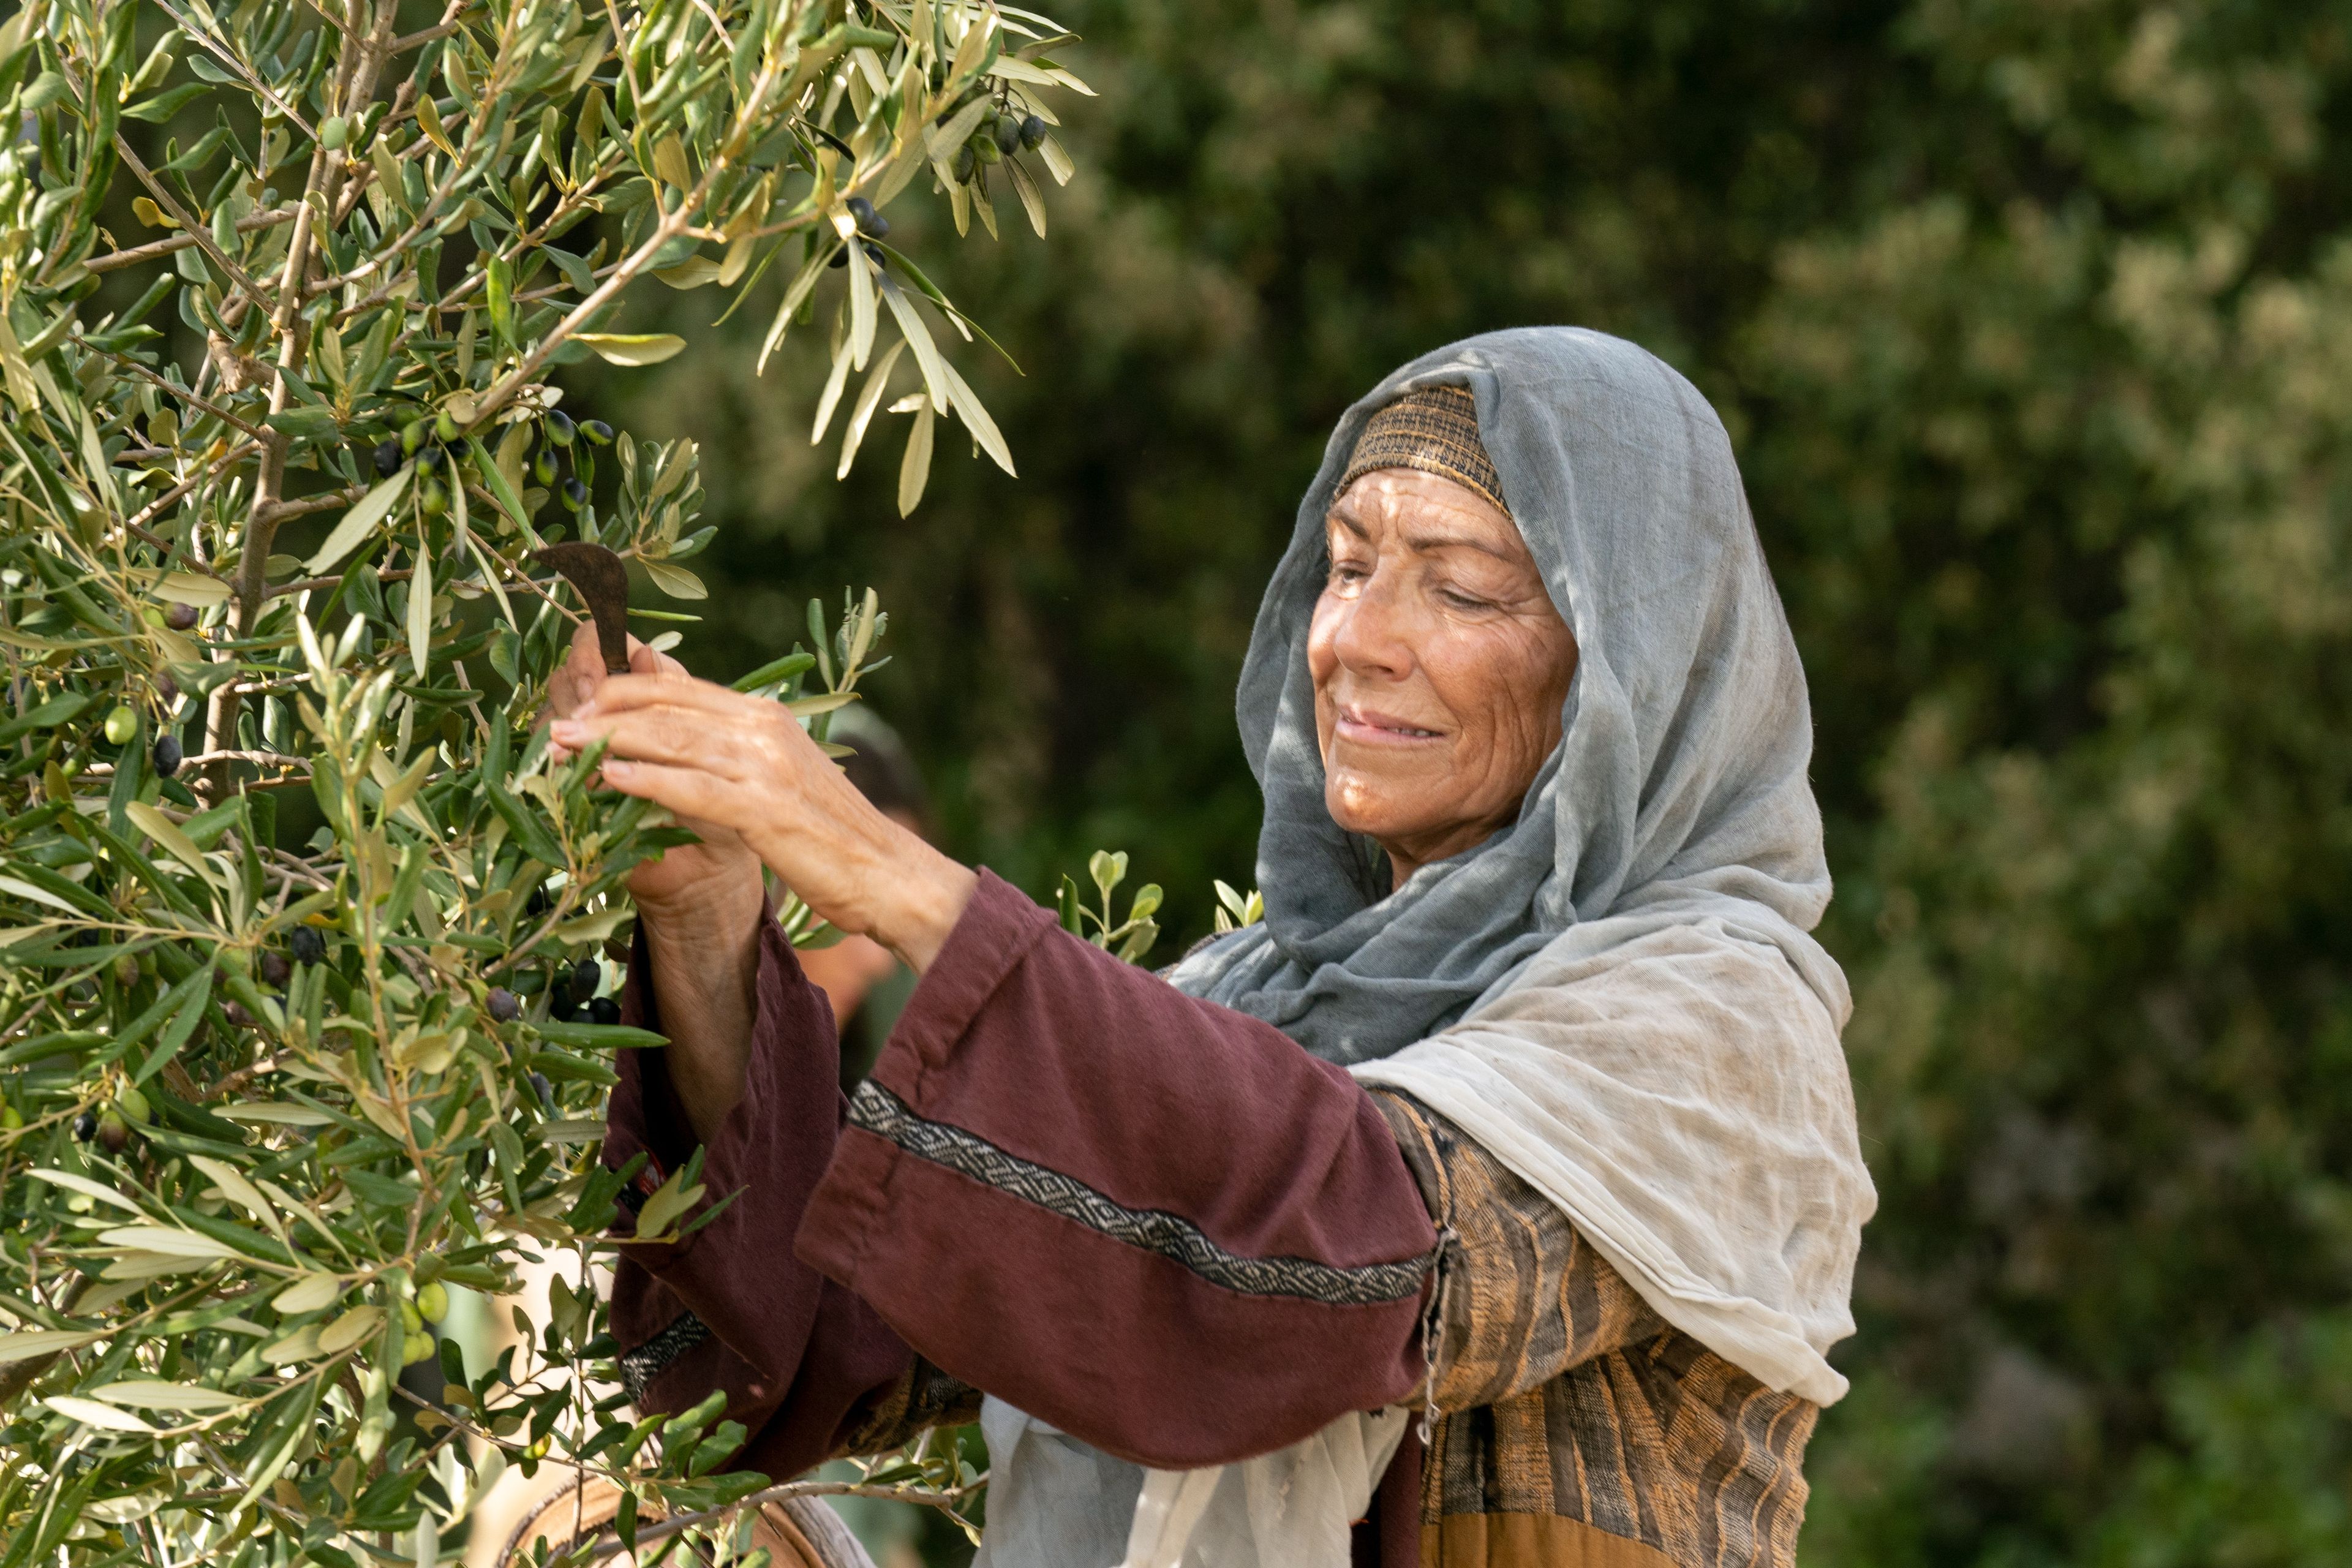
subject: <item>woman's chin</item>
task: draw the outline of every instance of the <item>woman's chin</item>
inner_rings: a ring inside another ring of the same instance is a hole
[[[1433,791],[1417,781],[1371,780],[1351,772],[1331,774],[1326,806],[1336,824],[1344,830],[1382,841],[1411,833],[1417,826],[1424,825],[1431,814],[1426,804]]]

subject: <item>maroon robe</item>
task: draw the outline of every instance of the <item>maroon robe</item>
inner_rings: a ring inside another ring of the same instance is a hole
[[[614,1286],[613,1323],[643,1408],[682,1409],[719,1387],[753,1436],[740,1462],[779,1478],[797,1474],[840,1448],[876,1401],[908,1377],[917,1357],[1112,1454],[1154,1468],[1192,1468],[1261,1455],[1305,1437],[1340,1415],[1402,1402],[1423,1383],[1420,1324],[1437,1237],[1387,1121],[1349,1073],[1307,1055],[1271,1025],[1194,998],[1063,931],[1049,913],[984,871],[976,893],[855,1097],[839,1093],[835,1020],[772,921],[763,925],[746,1092],[708,1150],[701,1177],[713,1197],[740,1192],[724,1214],[684,1242],[626,1248]],[[693,1148],[656,1052],[622,1051],[604,1158],[653,1157],[637,1190],[649,1193]],[[1372,1561],[1418,1562],[1418,1447],[1410,1440],[1381,1489]],[[629,980],[625,1016],[658,1028],[642,943]]]

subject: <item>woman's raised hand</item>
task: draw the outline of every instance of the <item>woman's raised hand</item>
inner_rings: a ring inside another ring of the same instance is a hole
[[[629,876],[630,895],[649,921],[685,936],[699,928],[708,933],[730,935],[751,929],[764,900],[757,855],[730,829],[708,820],[689,819],[681,814],[682,824],[697,833],[702,842],[671,848],[660,858],[637,866]],[[549,683],[549,716],[558,723],[577,714],[611,677],[605,671],[595,626],[584,620],[575,632],[567,661],[553,673]],[[688,673],[679,662],[632,637],[627,643],[632,673],[646,676],[686,678]]]
[[[937,955],[976,886],[974,874],[872,806],[782,705],[692,678],[668,659],[642,673],[633,650],[633,673],[596,680],[552,726],[551,740],[572,752],[606,740],[604,777],[613,788],[663,805],[709,839],[715,829],[732,834],[819,914],[845,931],[872,936],[920,973]]]

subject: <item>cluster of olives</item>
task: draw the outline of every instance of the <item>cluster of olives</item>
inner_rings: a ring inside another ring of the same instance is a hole
[[[175,733],[166,731],[158,736],[151,747],[149,759],[152,769],[158,777],[170,778],[176,774],[184,760],[184,747]],[[103,722],[102,732],[108,742],[117,746],[126,746],[135,739],[140,730],[137,711],[126,703],[113,708]],[[167,702],[176,694],[175,689],[163,693]]]
[[[865,196],[851,196],[844,203],[852,216],[857,232],[865,241],[879,240],[890,232],[890,225]],[[887,253],[872,243],[865,243],[863,248],[877,268],[887,265]],[[835,254],[828,266],[835,268],[845,266],[849,251],[845,247]]]
[[[593,958],[583,958],[559,979],[559,1000],[569,1001],[569,1010],[556,1009],[564,1021],[614,1026],[620,1022],[621,1010],[616,998],[597,994],[603,980],[602,965]]]
[[[412,1287],[414,1294],[400,1300],[398,1310],[404,1332],[403,1366],[415,1364],[438,1353],[437,1341],[425,1328],[426,1323],[439,1324],[448,1314],[449,1301],[446,1287],[436,1279]]]
[[[1021,150],[1034,150],[1045,140],[1048,128],[1042,117],[1034,113],[1021,117],[1002,107],[992,108],[958,152],[952,171],[959,183],[971,184],[981,166],[995,163]]]
[[[455,417],[446,408],[436,415],[416,418],[404,426],[397,437],[375,444],[369,454],[378,476],[389,478],[413,460],[420,473],[418,505],[426,516],[439,516],[449,508],[449,484],[463,483],[463,471],[469,456]],[[541,486],[558,494],[568,510],[577,511],[587,503],[590,458],[575,443],[580,437],[595,446],[610,445],[616,437],[613,426],[599,418],[578,423],[560,410],[551,410],[539,422],[526,459],[532,478]],[[557,452],[562,451],[567,460],[560,469]]]
[[[110,1102],[100,1110],[81,1111],[71,1126],[74,1138],[84,1142],[95,1141],[110,1154],[120,1154],[128,1144],[133,1124],[145,1125],[152,1121],[152,1110],[145,1095],[137,1087],[126,1083],[117,1089]]]
[[[297,926],[289,936],[287,952],[265,951],[257,959],[257,973],[263,983],[278,990],[281,997],[293,977],[295,964],[323,964],[329,958],[329,946],[324,933],[316,927]],[[254,1028],[259,1021],[241,1004],[232,999],[222,1003],[223,1016],[233,1027]]]
[[[616,998],[597,994],[603,981],[603,967],[596,959],[587,957],[557,971],[549,1005],[551,1021],[614,1026],[621,1022],[621,1009]],[[522,1016],[523,1002],[514,990],[500,985],[487,992],[484,1007],[492,1018],[502,1023],[512,1023]],[[535,1070],[529,1075],[530,1085],[542,1108],[552,1113],[555,1108],[552,1086],[544,1075]]]
[[[328,954],[326,939],[319,929],[306,925],[295,927],[289,938],[288,952],[266,952],[260,957],[257,967],[261,977],[266,984],[281,989],[291,982],[294,964],[320,964],[326,961]]]

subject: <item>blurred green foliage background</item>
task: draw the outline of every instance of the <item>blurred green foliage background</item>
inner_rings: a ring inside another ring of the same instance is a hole
[[[1257,810],[1229,705],[1256,596],[1336,414],[1394,363],[1465,333],[1518,323],[1580,322],[1636,339],[1692,376],[1728,421],[1811,679],[1838,896],[1827,934],[1857,989],[1849,1044],[1883,1211],[1865,1239],[1851,1397],[1821,1427],[1805,1562],[1819,1566],[2343,1563],[2352,1548],[2352,11],[2323,0],[1089,0],[1064,7],[1087,40],[1068,59],[1104,96],[1065,115],[1080,169],[1039,243],[1007,206],[1002,243],[958,248],[941,279],[1027,371],[962,357],[1013,442],[1021,479],[949,452],[910,521],[891,501],[898,422],[847,486],[806,439],[823,333],[795,334],[793,374],[755,379],[756,311],[712,331],[710,293],[662,302],[694,352],[580,391],[646,434],[701,437],[714,521],[711,619],[681,650],[701,668],[730,674],[791,644],[808,595],[874,583],[896,614],[875,697],[925,763],[950,846],[1041,893],[1097,845],[1122,847],[1170,890],[1166,954],[1208,927],[1210,877],[1248,878]]]

